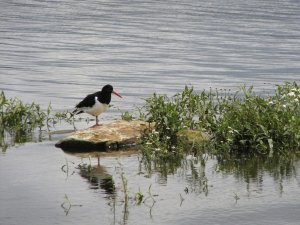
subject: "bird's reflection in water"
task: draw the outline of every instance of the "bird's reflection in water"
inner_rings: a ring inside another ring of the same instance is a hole
[[[111,197],[115,194],[115,185],[112,177],[106,170],[104,166],[99,165],[93,166],[89,164],[84,163],[78,166],[78,167],[80,171],[80,175],[87,180],[90,184],[90,189],[101,189],[105,191],[105,193]]]

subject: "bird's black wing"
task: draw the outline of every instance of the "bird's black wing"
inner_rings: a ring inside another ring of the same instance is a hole
[[[97,91],[96,93],[90,94],[86,96],[83,100],[76,105],[76,108],[88,107],[92,107],[95,103],[95,98],[97,95]]]

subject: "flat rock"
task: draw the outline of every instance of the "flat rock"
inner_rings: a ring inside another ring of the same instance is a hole
[[[65,151],[74,152],[106,151],[122,149],[134,146],[139,138],[143,135],[144,131],[149,127],[149,123],[142,121],[132,121],[118,120],[110,123],[99,126],[76,131],[69,136],[59,141],[55,146],[60,148]]]

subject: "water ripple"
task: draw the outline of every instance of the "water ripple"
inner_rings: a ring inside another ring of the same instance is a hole
[[[20,0],[18,1],[1,1],[0,6],[0,89],[6,91],[9,96],[20,96],[25,100],[35,100],[46,106],[55,97],[54,109],[68,108],[73,106],[75,101],[89,93],[97,90],[106,83],[111,83],[124,94],[126,101],[115,101],[121,109],[129,109],[135,104],[142,104],[142,100],[136,98],[144,98],[154,92],[171,95],[180,90],[186,85],[192,85],[197,89],[221,87],[237,88],[243,83],[255,85],[259,91],[274,89],[274,84],[286,81],[300,81],[300,37],[300,6],[298,1],[255,1],[232,0],[224,2],[216,1],[198,1],[190,0],[182,2],[169,0],[165,1],[111,1],[99,0],[77,1],[52,1]]]

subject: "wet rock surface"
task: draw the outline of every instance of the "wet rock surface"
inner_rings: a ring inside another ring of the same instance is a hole
[[[149,128],[149,123],[142,121],[132,121],[118,120],[110,123],[99,126],[76,131],[69,136],[59,141],[55,146],[60,148],[65,151],[74,152],[106,151],[123,149],[126,148],[132,148],[143,134],[145,130]]]

